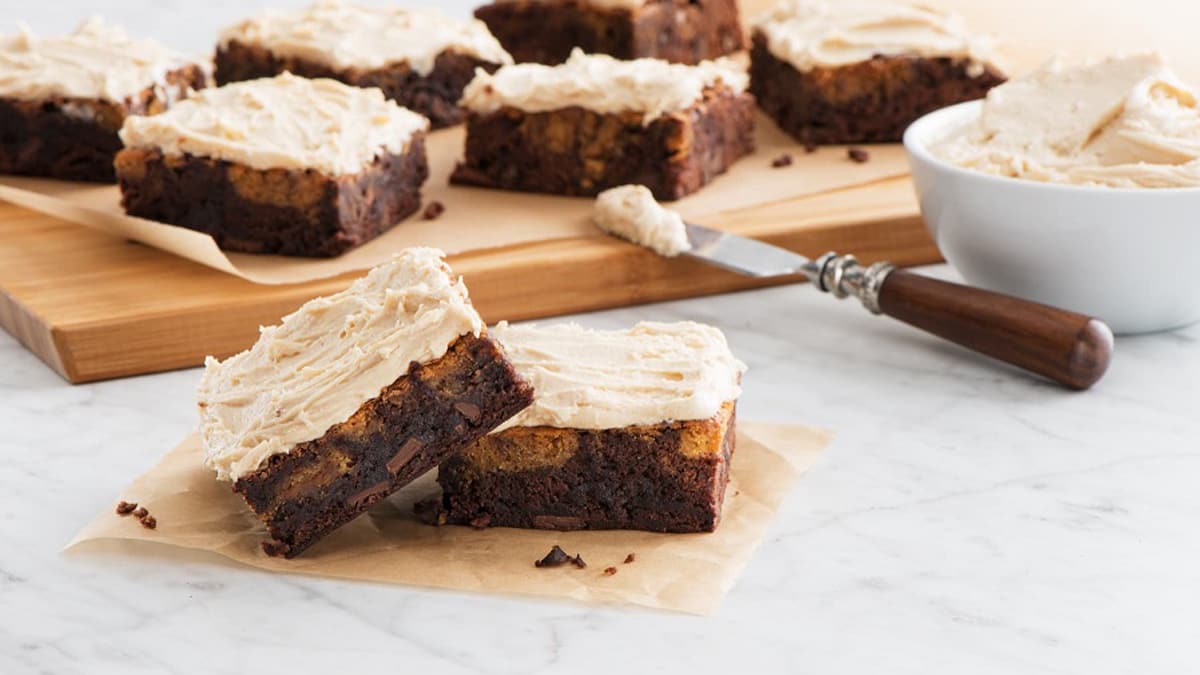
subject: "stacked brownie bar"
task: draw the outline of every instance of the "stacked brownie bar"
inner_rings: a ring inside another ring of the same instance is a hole
[[[222,248],[237,251],[305,256],[335,256],[380,234],[420,208],[420,188],[429,175],[423,140],[429,125],[425,118],[385,99],[380,89],[355,88],[330,79],[311,80],[286,74],[275,77],[234,84],[201,92],[158,116],[129,118],[120,133],[127,148],[115,159],[124,205],[128,214],[191,228],[212,235]]]
[[[439,476],[448,523],[550,529],[636,529],[666,532],[711,532],[719,523],[730,461],[735,445],[735,411],[744,365],[732,356],[722,334],[712,327],[686,322],[673,324],[643,323],[624,331],[591,331],[574,325],[497,327],[491,333],[504,347],[519,374],[532,383],[537,394],[533,405],[495,432],[442,461]]]
[[[908,125],[926,113],[951,104],[983,97],[990,88],[1004,81],[1004,76],[991,61],[987,40],[970,34],[960,16],[927,7],[879,0],[783,0],[758,20],[753,31],[751,55],[751,90],[764,110],[787,132],[807,144],[899,141]]]
[[[71,34],[60,37],[38,37],[25,30],[16,35],[0,37],[0,173],[32,175],[93,182],[115,181],[113,159],[122,146],[117,134],[126,118],[157,113],[210,82],[207,67],[172,52],[152,41],[132,39],[122,30],[95,19],[87,21]]]
[[[462,118],[458,103],[463,87],[472,79],[478,67],[490,71],[513,61],[481,21],[456,21],[436,11],[373,7],[336,0],[321,0],[305,9],[291,12],[268,11],[224,30],[215,56],[217,80],[219,84],[272,76],[286,71],[309,78],[332,78],[359,87],[379,87],[387,97],[429,118],[435,128],[457,124]]]
[[[676,200],[701,188],[754,148],[754,99],[746,93],[747,75],[731,63],[721,61],[689,66],[651,59],[620,61],[604,55],[586,55],[577,51],[562,65],[523,64],[503,67],[494,74],[481,73],[466,87],[462,102],[468,112],[465,157],[450,177],[454,183],[504,189],[588,196],[625,184],[645,184],[659,200]]]
[[[222,362],[210,358],[197,394],[201,417],[201,434],[210,467],[240,495],[271,533],[263,548],[271,555],[294,556],[525,408],[532,400],[532,388],[517,375],[471,305],[465,288],[442,261],[440,251],[411,248],[338,294],[310,301],[275,327],[264,328],[254,347]]]
[[[737,0],[498,0],[475,11],[476,17],[483,20],[518,62],[563,63],[576,47],[587,53],[607,54],[620,59],[656,58],[679,63],[694,64],[743,50],[744,40]]]

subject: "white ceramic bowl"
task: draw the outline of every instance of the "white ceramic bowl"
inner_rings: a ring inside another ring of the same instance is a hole
[[[1117,333],[1145,333],[1178,327],[1200,320],[1200,188],[1168,189],[1121,189],[1060,185],[988,175],[958,167],[932,156],[927,147],[979,115],[982,103],[978,101],[948,107],[921,118],[907,130],[904,140],[924,220],[946,259],[973,285],[1102,318]]]

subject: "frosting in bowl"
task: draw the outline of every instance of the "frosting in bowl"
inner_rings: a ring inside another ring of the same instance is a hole
[[[978,118],[929,147],[935,157],[962,167],[996,175],[1053,183],[1128,188],[1175,188],[1200,186],[1200,105],[1195,91],[1178,80],[1161,54],[1153,52],[1114,57],[1080,65],[1068,65],[1057,59],[1032,73],[990,90]]]

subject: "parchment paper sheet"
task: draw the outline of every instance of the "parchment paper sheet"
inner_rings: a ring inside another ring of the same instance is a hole
[[[427,143],[432,174],[423,191],[425,202],[441,201],[448,210],[437,220],[425,221],[419,213],[375,240],[332,260],[223,253],[209,235],[124,215],[117,187],[0,175],[0,199],[59,218],[114,233],[260,284],[297,283],[370,268],[389,259],[394,252],[410,246],[434,246],[452,254],[542,240],[603,235],[588,223],[593,200],[450,186],[447,178],[463,152],[463,129],[459,127],[431,133]],[[686,216],[720,228],[718,214],[907,174],[908,168],[900,146],[871,146],[872,161],[862,165],[848,161],[845,147],[827,147],[809,155],[761,114],[757,117],[759,149],[703,190],[671,205]],[[791,167],[772,169],[771,160],[787,151],[795,161]]]
[[[460,526],[430,527],[413,518],[411,504],[438,491],[432,473],[323,540],[299,558],[291,561],[267,557],[259,546],[266,532],[237,496],[205,466],[197,436],[191,435],[121,493],[119,499],[139,502],[157,518],[157,530],[144,529],[132,516],[117,516],[111,503],[68,545],[69,549],[94,540],[138,540],[214,552],[233,560],[266,570],[468,591],[550,596],[585,602],[628,604],[698,614],[712,614],[751,558],[783,500],[831,440],[831,433],[801,426],[745,422],[740,424],[722,522],[716,533],[682,535],[626,531],[554,532],[501,528],[479,531]],[[570,554],[581,554],[589,566],[536,569],[533,564],[556,543]],[[635,563],[622,564],[628,553],[636,554]],[[614,576],[603,575],[609,565],[618,568]]]

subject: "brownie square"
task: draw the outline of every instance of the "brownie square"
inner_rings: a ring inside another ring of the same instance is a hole
[[[428,122],[384,99],[378,90],[361,90],[328,80],[311,81],[287,75],[223,87],[210,97],[198,97],[176,110],[180,117],[126,129],[124,135],[138,142],[117,155],[116,166],[126,213],[211,234],[222,249],[240,252],[315,257],[335,257],[372,239],[420,209],[420,189],[429,174],[424,142]],[[352,168],[333,164],[349,145],[372,143],[352,134],[330,137],[326,125],[360,125],[369,129],[381,118],[398,129],[393,133],[376,133],[378,144],[349,148],[365,160]],[[263,124],[308,126],[309,130],[266,137],[270,129],[253,127],[258,104],[273,108],[275,116]],[[210,142],[225,126],[206,127],[210,115],[226,115],[236,127],[231,141]],[[352,93],[364,98],[359,107],[330,107],[335,100],[354,100]],[[329,118],[298,115],[307,109],[328,109]],[[261,96],[267,103],[244,103]],[[318,144],[312,148],[303,145],[307,138]]]
[[[737,72],[719,76],[695,67],[648,60],[617,62],[606,56],[587,56],[577,52],[566,64],[554,67],[530,64],[505,67],[492,76],[480,76],[468,88],[463,100],[468,110],[465,156],[451,175],[451,182],[463,185],[577,196],[593,196],[609,188],[630,184],[646,185],[660,201],[677,200],[702,188],[754,149],[754,98],[738,88]],[[693,78],[694,93],[681,86],[679,97],[668,106],[644,90],[658,87],[638,79],[645,73],[666,88],[683,78]]]
[[[269,11],[227,29],[215,53],[215,75],[219,84],[269,77],[285,72],[308,78],[331,78],[357,87],[378,87],[390,99],[429,118],[434,129],[459,124],[463,115],[458,103],[465,85],[474,77],[477,68],[490,72],[513,61],[482,23],[458,21],[433,10],[412,10],[327,0],[293,12]]]
[[[743,50],[744,38],[736,0],[648,0],[637,7],[601,7],[584,0],[503,0],[478,8],[475,12],[517,61],[556,64],[564,62],[576,47],[590,53],[606,54],[625,60],[647,57],[688,64],[693,64]]]
[[[66,37],[39,38],[29,34],[2,38],[0,56],[9,59],[0,70],[0,80],[7,80],[0,88],[0,173],[46,177],[89,182],[115,182],[114,157],[122,146],[118,133],[126,117],[158,114],[193,90],[208,86],[209,74],[201,64],[189,63],[151,42],[130,40],[120,29],[91,20]],[[98,84],[112,80],[115,84]]]

